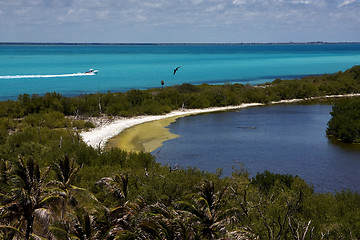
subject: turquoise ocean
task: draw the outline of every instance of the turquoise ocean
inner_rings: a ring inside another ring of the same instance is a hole
[[[21,94],[37,94],[41,95],[47,92],[58,92],[66,96],[74,96],[89,93],[126,91],[132,89],[145,89],[161,86],[161,80],[165,81],[165,86],[169,86],[186,83],[197,84],[207,83],[212,84],[234,83],[255,84],[269,82],[277,78],[284,79],[290,79],[308,75],[331,73],[345,70],[360,63],[360,44],[264,44],[214,45],[208,44],[150,45],[134,45],[130,44],[118,45],[28,45],[0,44],[0,100],[15,99]],[[83,75],[89,68],[100,70],[97,75]],[[181,67],[174,76],[173,69],[179,66]]]

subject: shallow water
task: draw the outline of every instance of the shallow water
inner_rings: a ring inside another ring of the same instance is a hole
[[[330,192],[348,189],[360,192],[360,146],[349,146],[345,148],[328,139],[325,130],[330,117],[331,106],[318,104],[314,105],[289,105],[278,105],[248,108],[233,112],[199,115],[180,118],[169,126],[171,132],[181,137],[165,142],[161,148],[154,151],[158,161],[164,164],[177,165],[184,167],[196,167],[202,170],[215,172],[217,168],[222,168],[224,176],[230,175],[232,171],[232,166],[236,166],[240,161],[253,177],[257,173],[266,170],[276,173],[298,175],[314,186],[317,192]]]
[[[293,45],[286,45],[69,45],[0,45],[0,100],[16,99],[20,93],[41,94],[55,91],[68,96],[97,92],[118,91],[125,91],[131,89],[144,89],[161,86],[161,80],[165,81],[165,86],[187,83],[195,84],[208,83],[244,83],[257,84],[272,81],[276,78],[292,78],[314,74],[332,73],[345,70],[360,63],[360,44],[319,44]],[[83,76],[73,74],[82,73],[91,68],[100,70],[96,76],[87,75]],[[182,66],[174,76],[173,68]],[[40,76],[38,78],[28,76]]]

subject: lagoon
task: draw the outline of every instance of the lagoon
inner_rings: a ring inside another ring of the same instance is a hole
[[[240,162],[253,177],[257,172],[262,172],[266,170],[276,173],[297,175],[304,179],[310,184],[312,184],[317,192],[334,192],[349,189],[360,193],[360,146],[356,145],[344,147],[326,136],[326,127],[330,117],[331,105],[325,104],[304,105],[300,104],[280,104],[261,107],[253,107],[234,111],[199,115],[180,118],[170,124],[169,128],[171,133],[179,135],[181,137],[164,142],[162,147],[153,152],[158,162],[173,166],[178,165],[182,167],[196,167],[205,171],[215,172],[219,168],[223,169],[223,176],[229,176],[233,170],[232,166],[237,168]]]

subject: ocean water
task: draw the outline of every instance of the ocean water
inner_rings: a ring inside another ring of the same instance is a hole
[[[317,104],[313,105],[281,104],[269,106],[246,108],[238,111],[206,114],[179,118],[169,126],[170,132],[181,136],[165,142],[162,147],[153,152],[158,162],[173,166],[177,165],[185,168],[190,167],[196,167],[205,171],[215,172],[219,168],[223,168],[223,176],[229,176],[235,167],[239,167],[239,162],[253,176],[266,170],[274,173],[298,175],[314,186],[316,192],[332,192],[350,189],[360,193],[360,145],[342,145],[326,136],[327,123],[330,119],[331,105]]]
[[[168,86],[185,83],[198,84],[206,83],[213,84],[231,83],[256,84],[271,81],[276,78],[287,79],[316,74],[332,73],[345,70],[360,63],[360,44],[308,44],[304,45],[294,44],[285,45],[0,45],[0,100],[15,99],[21,94],[42,94],[55,91],[67,96],[71,96],[95,92],[120,91],[126,91],[130,89],[145,89],[161,86],[161,79]],[[87,75],[81,74],[91,68],[100,70],[97,75]],[[182,66],[174,76],[173,69]]]

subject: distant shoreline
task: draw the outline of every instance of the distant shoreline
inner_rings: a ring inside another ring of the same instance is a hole
[[[360,44],[360,42],[331,42],[315,41],[313,42],[267,42],[261,43],[253,42],[255,43],[250,42],[228,43],[196,43],[198,42],[190,43],[180,43],[182,42],[176,43],[148,43],[144,42],[144,43],[139,42],[137,43],[85,43],[78,42],[80,43],[72,42],[0,42],[0,45],[71,45],[95,45],[93,46],[100,45],[128,46],[135,45],[133,46],[140,45],[146,46],[149,45],[177,45],[220,45],[305,45],[338,44]]]

